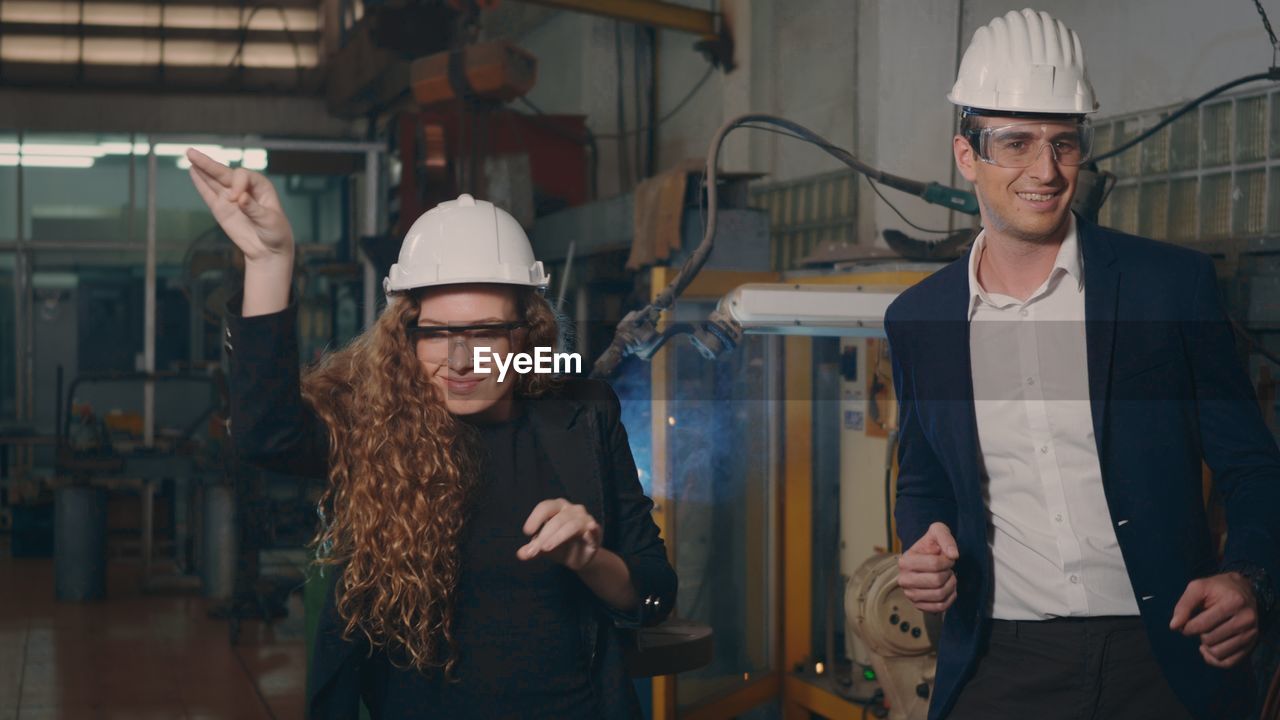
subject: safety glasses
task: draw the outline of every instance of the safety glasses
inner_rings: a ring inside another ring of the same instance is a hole
[[[492,352],[507,352],[511,348],[511,332],[529,327],[528,322],[516,321],[515,322],[438,326],[406,325],[406,334],[411,345],[424,350],[432,357],[447,357],[453,348],[462,343],[471,350],[482,348]]]
[[[1033,165],[1047,146],[1056,162],[1063,165],[1076,166],[1086,163],[1092,156],[1094,128],[1086,119],[1070,123],[1034,120],[993,127],[974,128],[966,132],[966,138],[983,162],[1005,168],[1024,168]]]

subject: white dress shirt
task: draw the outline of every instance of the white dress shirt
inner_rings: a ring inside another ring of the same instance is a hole
[[[977,427],[983,468],[984,496],[991,522],[988,534],[994,560],[994,598],[991,617],[1009,620],[1034,620],[1072,616],[1137,615],[1139,611],[1107,507],[1091,416],[1085,334],[1085,284],[1074,217],[1047,281],[1025,301],[984,290],[976,274],[985,246],[985,233],[976,239],[969,261],[971,356]]]

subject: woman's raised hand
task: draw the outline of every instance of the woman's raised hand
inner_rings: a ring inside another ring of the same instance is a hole
[[[582,505],[572,504],[566,498],[540,501],[534,508],[523,526],[523,532],[531,537],[530,541],[517,550],[517,558],[528,561],[542,554],[574,571],[581,571],[595,556],[601,545],[603,532],[601,527]]]
[[[291,227],[283,211],[278,197],[269,180],[259,173],[242,168],[233,169],[192,148],[186,154],[191,163],[190,173],[194,186],[222,228],[243,253],[247,263],[280,259],[292,266],[293,238]]]

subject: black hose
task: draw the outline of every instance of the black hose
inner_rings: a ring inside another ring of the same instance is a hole
[[[656,324],[661,312],[669,308],[703,267],[712,250],[716,228],[718,201],[716,190],[718,155],[725,136],[735,128],[743,126],[769,130],[753,123],[761,123],[783,128],[788,134],[811,143],[873,181],[913,195],[924,196],[930,184],[887,173],[869,165],[805,127],[786,119],[766,114],[745,114],[728,121],[717,130],[710,143],[706,160],[705,179],[707,202],[706,225],[702,241],[682,266],[676,277],[650,305],[630,313],[621,321],[610,345],[594,363],[592,377],[608,377],[625,357],[642,349],[647,353],[653,352],[652,343],[656,336]],[[1094,158],[1095,163],[1117,156],[1149,138],[1207,100],[1237,86],[1261,80],[1280,81],[1280,66],[1273,66],[1265,72],[1247,75],[1220,85],[1190,101],[1155,125],[1117,148]],[[668,334],[662,337],[662,343],[671,338]]]
[[[847,151],[828,142],[825,138],[797,123],[768,114],[745,114],[730,121],[721,127],[713,137],[709,147],[705,172],[707,193],[707,224],[703,240],[683,266],[675,279],[652,304],[660,310],[665,310],[681,294],[704,264],[712,249],[716,228],[718,209],[717,186],[718,154],[724,138],[728,132],[741,125],[758,122],[782,127],[823,150],[850,167],[880,183],[911,194],[920,195],[927,189],[928,183],[908,179],[882,171],[859,160]]]
[[[844,149],[834,145],[818,134],[795,122],[768,114],[752,113],[738,116],[724,123],[710,139],[704,171],[707,202],[706,224],[702,241],[686,260],[673,280],[648,306],[627,314],[619,324],[611,344],[595,361],[591,374],[595,378],[609,377],[626,356],[641,353],[648,358],[654,349],[653,342],[657,339],[656,324],[661,313],[672,306],[705,264],[713,248],[717,228],[718,206],[717,183],[719,153],[727,133],[741,126],[760,128],[755,123],[780,127],[797,137],[815,145],[853,169],[882,184],[915,195],[924,195],[930,184],[887,173],[861,161]],[[661,337],[663,342],[671,338],[669,333]]]
[[[1093,158],[1093,162],[1101,162],[1116,156],[1151,137],[1156,133],[1188,112],[1194,109],[1207,100],[1230,89],[1246,83],[1262,80],[1280,81],[1280,67],[1271,67],[1268,71],[1244,76],[1218,86],[1211,90],[1192,100],[1149,129],[1120,146],[1099,156]]]

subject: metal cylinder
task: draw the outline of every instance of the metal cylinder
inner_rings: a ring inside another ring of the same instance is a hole
[[[57,489],[55,495],[54,553],[55,557],[55,595],[57,600],[78,602],[102,599],[105,595],[106,579],[106,493],[104,489],[81,485],[67,485]]]
[[[202,556],[202,577],[205,597],[216,599],[227,599],[231,597],[234,587],[237,552],[235,525],[235,499],[233,487],[225,484],[211,484],[204,487],[204,506]]]

